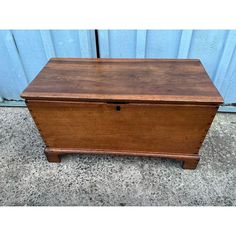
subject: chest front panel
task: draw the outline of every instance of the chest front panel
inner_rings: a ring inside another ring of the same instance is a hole
[[[214,106],[208,106],[161,104],[120,104],[98,103],[60,102],[32,101],[27,103],[32,115],[37,124],[44,139],[48,147],[61,148],[76,148],[83,149],[112,150],[144,152],[192,153],[198,152],[199,148],[214,117],[217,108]]]

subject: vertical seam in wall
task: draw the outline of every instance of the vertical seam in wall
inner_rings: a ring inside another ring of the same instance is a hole
[[[227,48],[227,43],[226,43],[228,39],[230,32],[231,31],[228,31],[226,36],[225,37],[224,42],[224,46],[222,48],[220,55],[221,55],[219,61],[219,62],[216,67],[214,71],[212,76],[212,80],[215,81],[215,77],[218,70],[218,64],[219,66],[221,59],[222,61],[222,56],[224,53],[226,46]],[[227,66],[226,75],[227,73],[230,62],[229,63]],[[230,60],[231,62],[231,59]]]
[[[225,90],[224,97],[227,97],[228,92],[233,79],[233,74],[234,74],[233,72],[229,79],[228,85],[227,85]],[[235,53],[236,47],[235,47],[232,54],[229,62],[228,65],[226,73],[226,77],[227,77],[228,69],[230,66],[233,56]]]
[[[108,42],[108,56],[110,59],[110,30],[107,30]]]
[[[52,35],[52,31],[51,33],[52,30],[50,30],[50,36],[52,43],[54,51],[55,57],[59,57],[57,55],[56,46],[55,48],[55,43],[54,39]]]
[[[149,30],[146,30],[146,34],[145,45],[145,53],[144,51],[145,55],[145,59],[147,56],[147,52],[148,38]]]
[[[214,82],[217,86],[220,91],[222,91],[223,95],[227,94],[225,93],[226,89],[225,90],[223,86],[222,85],[224,84],[224,80],[228,72],[229,67],[231,63],[231,61],[233,58],[234,53],[236,45],[234,45],[234,49],[232,51],[231,57],[230,57],[228,62],[227,65],[226,70],[223,75],[219,74],[222,72],[221,69],[222,61],[226,53],[225,51],[228,44],[229,36],[230,38],[230,32],[232,31],[229,31],[229,32],[226,39],[224,51],[223,52],[216,71],[215,76],[213,82],[214,80]],[[224,78],[221,77],[225,76],[224,77]]]
[[[189,58],[189,54],[191,50],[192,46],[192,41],[194,37],[195,32],[196,31],[192,30],[191,38],[190,39],[188,51],[187,56],[187,58]]]
[[[79,54],[81,58],[82,56],[81,48],[80,35],[80,30],[76,30],[76,34],[78,39],[78,44]]]
[[[148,30],[146,30],[145,43],[144,57],[145,58],[146,58],[147,48],[147,40]]]
[[[99,39],[98,31],[99,30],[95,29],[95,39],[96,53],[97,58],[100,58],[100,54]]]
[[[96,39],[95,34],[95,30],[89,30],[90,40],[90,46],[91,58],[97,58],[97,52],[96,41],[95,43]]]
[[[147,38],[147,30],[144,31],[146,31],[145,34],[145,38],[144,51],[144,58],[146,58],[146,52]]]
[[[54,45],[53,39],[51,35],[51,30],[46,30],[48,31],[49,41],[52,41],[48,43],[52,44],[51,45],[52,55],[53,53],[52,57],[56,57],[56,53]],[[42,32],[40,29],[40,34],[44,50],[45,55],[48,60],[47,50],[45,46],[45,39],[43,35],[41,34],[46,32]]]
[[[182,55],[180,54],[181,50],[180,52],[183,42],[182,43],[183,38],[183,34],[187,31],[185,30],[182,30],[181,35],[180,42],[179,40],[179,45],[178,49],[177,58],[187,58],[189,57],[189,53],[191,48],[192,42],[194,31],[192,30],[187,30],[190,31],[191,31],[190,40],[188,41],[188,45],[187,52],[184,56],[182,52]]]
[[[14,34],[12,31],[13,30],[10,30],[14,44],[19,58],[21,60],[19,60],[22,67],[22,69],[24,73],[25,79],[26,77],[26,82],[29,83],[30,82],[28,77],[23,63],[22,58],[19,51],[17,44],[15,39]]]
[[[179,42],[177,53],[176,58],[180,57],[179,56],[180,49],[181,45],[181,41],[183,33],[184,30],[182,30]]]

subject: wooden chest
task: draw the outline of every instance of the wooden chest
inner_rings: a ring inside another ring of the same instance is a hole
[[[103,153],[172,158],[183,161],[183,168],[195,169],[199,160],[198,152],[219,106],[224,101],[211,81],[199,60],[151,59],[92,59],[52,58],[21,95],[25,99],[29,110],[46,144],[45,153],[49,162],[60,162],[60,155],[71,153]]]

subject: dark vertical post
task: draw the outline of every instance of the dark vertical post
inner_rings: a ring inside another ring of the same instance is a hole
[[[95,34],[96,48],[97,58],[100,58],[100,54],[99,45],[99,41],[98,30],[95,29]]]

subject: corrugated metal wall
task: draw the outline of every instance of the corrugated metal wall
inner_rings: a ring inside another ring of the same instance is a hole
[[[141,58],[200,58],[211,78],[225,100],[225,103],[236,103],[236,30],[132,30],[128,31],[120,30],[99,30],[99,39],[100,53],[101,57],[109,57],[113,58],[120,57],[124,58],[128,57]]]
[[[93,30],[19,30],[1,30],[0,33],[0,97],[6,99],[13,99],[17,100],[20,99],[19,95],[27,85],[39,72],[51,57],[96,57],[95,35]]]
[[[225,100],[225,103],[236,103],[236,30],[98,30],[100,56],[104,58],[196,58],[200,58],[211,78]],[[95,32],[91,30],[14,30],[12,31],[0,31],[0,97],[7,99],[19,99],[19,94],[36,75],[42,68],[50,57],[96,57],[96,47]]]

